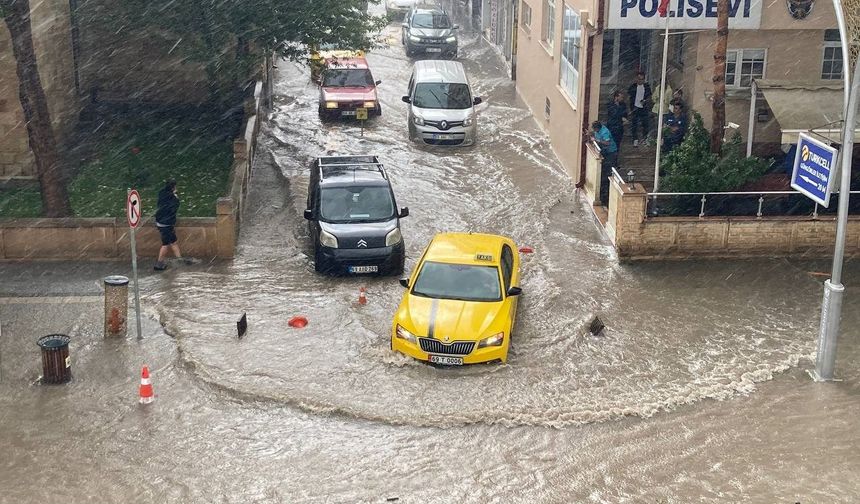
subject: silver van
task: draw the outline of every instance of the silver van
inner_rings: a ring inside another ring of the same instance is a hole
[[[441,60],[423,60],[415,63],[408,87],[408,94],[401,99],[409,105],[408,120],[410,140],[419,140],[426,144],[441,145],[470,145],[475,142],[477,133],[477,119],[475,107],[483,101],[480,97],[474,97],[463,66],[460,62]]]

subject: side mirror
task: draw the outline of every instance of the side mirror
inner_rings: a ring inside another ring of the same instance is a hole
[[[309,209],[305,209],[307,210],[304,210],[304,218],[308,220],[313,220],[314,216],[313,210]]]
[[[522,289],[519,287],[513,286],[508,289],[507,295],[510,296],[518,296],[522,293]]]
[[[408,28],[408,24],[407,22],[403,22],[402,24],[401,22],[401,26],[404,28]]]
[[[460,26],[456,24],[454,24],[452,28],[453,30],[457,30],[460,29]]]
[[[481,97],[475,97],[473,101],[474,106],[475,105],[478,105],[482,103],[483,101]]]
[[[409,96],[402,96],[402,98],[401,98],[404,103],[411,103]]]
[[[382,82],[382,80],[378,80],[374,83],[377,85],[380,85]]]
[[[400,285],[404,287],[405,288],[409,288],[409,279],[407,278],[401,278],[399,281]]]
[[[409,211],[408,207],[405,207],[401,208],[399,213],[398,216],[399,218],[403,218],[408,216],[409,215]]]

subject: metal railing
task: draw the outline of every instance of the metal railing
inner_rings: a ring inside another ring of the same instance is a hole
[[[770,197],[786,199],[786,197],[800,197],[795,206],[814,203],[798,191],[736,191],[734,192],[658,192],[647,193],[646,198],[650,201],[656,201],[656,197],[660,197],[662,202],[665,202],[665,198],[700,197],[698,217],[702,219],[705,215],[705,208],[709,197],[713,200],[718,198],[741,197],[739,198],[758,196],[758,202],[755,216],[760,219],[763,215],[763,208],[765,204],[765,199]],[[819,205],[816,201],[811,214],[814,219],[819,217]],[[626,183],[617,171],[613,169],[613,174],[620,184]],[[796,213],[777,213],[773,215],[799,215]],[[848,193],[853,195],[860,194],[860,189]],[[838,191],[832,194],[838,197]],[[660,212],[656,211],[652,213],[656,215]]]

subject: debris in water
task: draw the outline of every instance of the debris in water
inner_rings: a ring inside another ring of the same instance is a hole
[[[605,327],[604,323],[598,318],[600,317],[595,317],[592,321],[589,327],[589,330],[592,335],[597,336],[602,332]]]

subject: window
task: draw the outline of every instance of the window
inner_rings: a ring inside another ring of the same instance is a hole
[[[563,26],[562,49],[562,56],[560,64],[560,84],[570,99],[576,102],[578,95],[579,73],[581,29],[581,20],[579,15],[571,8],[566,5],[564,7]]]
[[[542,41],[551,49],[553,48],[555,35],[555,27],[554,23],[555,19],[555,0],[543,0]]]
[[[440,299],[450,299],[468,301],[502,301],[498,269],[494,266],[482,266],[442,263],[430,261],[426,261],[421,268],[411,293],[417,296]]]
[[[501,257],[501,265],[504,287],[506,292],[510,289],[513,269],[513,254],[511,248],[507,245],[503,245]]]
[[[684,53],[685,33],[675,33],[670,39],[670,43],[673,43],[672,50],[672,62],[679,67],[683,67],[684,63]]]
[[[727,51],[726,72],[726,86],[746,88],[750,87],[752,79],[759,79],[764,77],[766,64],[766,49],[739,49]]]
[[[521,26],[526,32],[530,32],[530,28],[532,12],[531,7],[527,3],[523,2],[522,3]]]
[[[473,103],[468,84],[459,83],[421,83],[417,84],[412,103],[416,108],[439,109],[468,109],[472,107]]]
[[[821,78],[827,80],[843,79],[843,61],[840,40],[839,29],[827,29],[824,34],[824,43]]]

